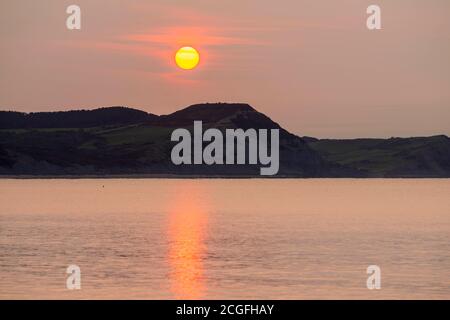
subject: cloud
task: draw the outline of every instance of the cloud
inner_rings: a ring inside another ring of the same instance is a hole
[[[152,32],[126,35],[125,39],[130,42],[145,43],[157,46],[178,47],[185,45],[209,47],[214,46],[250,45],[262,45],[263,43],[250,38],[239,37],[232,35],[225,35],[223,34],[230,30],[211,27],[192,27],[179,26],[175,27],[169,27],[161,29],[156,32]]]

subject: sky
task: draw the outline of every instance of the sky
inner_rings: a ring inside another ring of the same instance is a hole
[[[323,138],[336,138],[450,135],[450,0],[339,0],[226,0],[95,0],[1,0],[0,6],[0,109],[30,112],[92,108],[122,105],[157,114],[167,114],[196,103],[209,102],[247,102],[293,133]],[[200,63],[195,70],[181,70],[173,63],[176,49],[186,45],[196,48],[200,54]],[[81,7],[81,30],[67,30],[66,25],[66,8],[73,3]],[[382,29],[370,31],[366,28],[367,7],[372,4],[380,5]]]

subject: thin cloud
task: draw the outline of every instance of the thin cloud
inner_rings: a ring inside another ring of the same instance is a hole
[[[176,27],[171,27],[162,29],[157,32],[151,32],[126,35],[123,39],[132,42],[144,43],[156,45],[164,45],[169,47],[186,45],[199,46],[221,46],[244,45],[263,45],[263,42],[250,38],[239,37],[231,35],[224,35],[222,34],[228,30],[223,30],[201,27],[188,27],[180,26]]]

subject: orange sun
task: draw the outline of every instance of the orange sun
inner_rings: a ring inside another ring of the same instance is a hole
[[[200,60],[200,56],[197,50],[191,47],[182,47],[176,52],[175,57],[175,61],[176,63],[181,69],[188,70],[194,69],[198,64]]]

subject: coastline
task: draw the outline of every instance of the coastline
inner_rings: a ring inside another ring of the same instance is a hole
[[[178,180],[187,179],[228,179],[232,180],[245,179],[259,179],[263,180],[284,179],[302,179],[315,180],[342,179],[363,180],[386,179],[396,180],[403,179],[413,180],[418,179],[431,179],[435,180],[450,179],[450,177],[413,176],[393,177],[313,177],[291,176],[283,176],[283,175],[268,177],[270,176],[240,175],[233,176],[221,175],[180,175],[172,174],[174,175],[162,174],[138,174],[134,175],[130,174],[124,175],[0,175],[0,180],[36,180],[59,179],[63,180],[70,179],[76,180],[81,179],[180,179]]]

